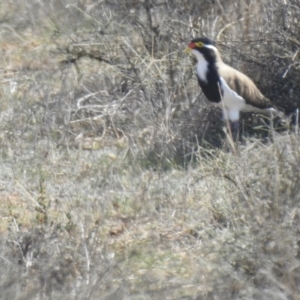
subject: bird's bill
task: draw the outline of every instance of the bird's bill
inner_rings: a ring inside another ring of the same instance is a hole
[[[190,54],[193,48],[194,50],[195,45],[196,47],[195,43],[190,43],[186,49],[185,48],[184,52],[189,54],[189,52]]]

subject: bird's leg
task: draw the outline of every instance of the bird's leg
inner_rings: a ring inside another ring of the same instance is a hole
[[[236,141],[238,137],[239,133],[239,126],[240,128],[239,120],[235,121],[230,121],[230,128],[233,140]]]

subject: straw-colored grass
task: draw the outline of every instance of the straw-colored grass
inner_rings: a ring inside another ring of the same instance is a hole
[[[193,61],[182,53],[192,35],[208,35],[216,39],[226,61],[245,72],[260,84],[260,88],[287,114],[297,107],[299,85],[296,56],[299,5],[273,1],[271,6],[265,1],[233,5],[226,3],[168,1],[162,5],[149,1],[99,1],[17,1],[1,5],[0,58],[1,75],[0,152],[0,299],[275,299],[299,299],[300,254],[299,217],[300,144],[299,136],[275,123],[275,131],[270,132],[268,122],[259,116],[243,115],[243,139],[232,148],[224,133],[219,111],[205,105],[193,72]],[[285,16],[285,24],[278,22]],[[273,42],[276,35],[280,42]]]

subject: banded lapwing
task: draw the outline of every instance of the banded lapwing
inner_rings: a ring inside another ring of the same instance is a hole
[[[208,101],[209,102],[219,107],[223,110],[223,117],[225,122],[229,122],[231,132],[233,137],[236,138],[239,130],[239,124],[240,112],[254,112],[267,113],[275,115],[279,115],[280,113],[273,106],[270,100],[263,95],[250,78],[237,70],[224,63],[221,58],[220,54],[213,41],[207,38],[194,38],[189,44],[185,52],[191,52],[196,58],[198,62],[196,68],[198,81],[201,88]]]

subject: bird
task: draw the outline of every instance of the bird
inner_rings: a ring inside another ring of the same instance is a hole
[[[234,141],[237,137],[239,132],[239,126],[240,112],[253,112],[266,113],[274,115],[280,115],[279,111],[275,109],[272,103],[268,98],[264,96],[251,79],[247,76],[239,71],[224,63],[218,50],[212,40],[205,37],[192,39],[185,52],[191,53],[196,57],[197,61],[196,71],[198,82],[203,92],[209,103],[221,108],[223,112],[223,120],[229,123],[229,127]]]

